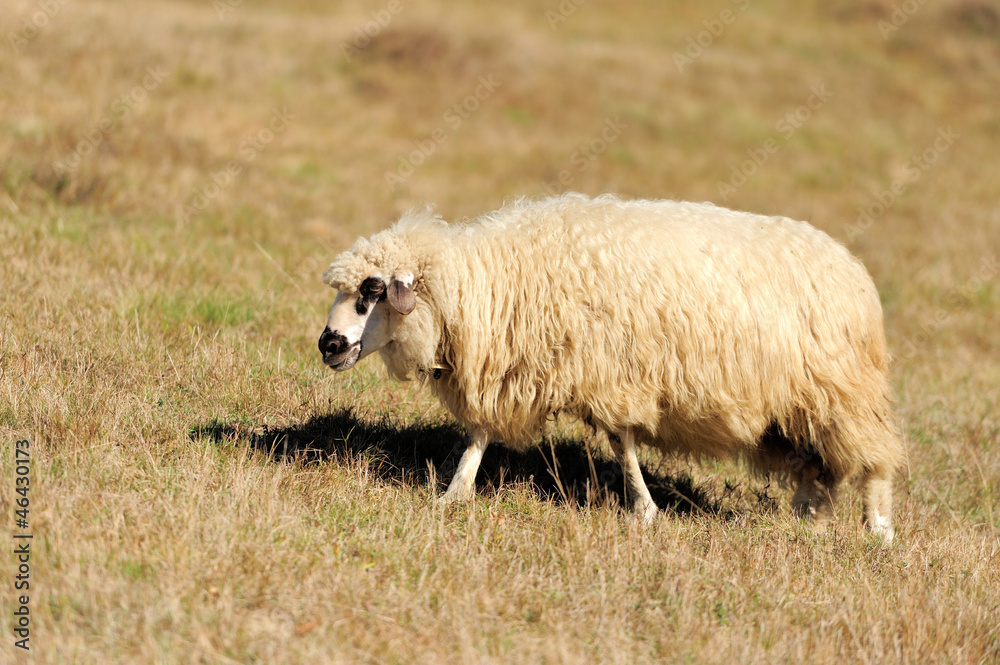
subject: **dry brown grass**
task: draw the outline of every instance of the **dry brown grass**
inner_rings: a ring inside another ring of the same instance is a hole
[[[552,30],[546,17],[559,3],[409,3],[369,45],[347,61],[340,45],[386,4],[242,3],[221,20],[209,2],[114,2],[70,0],[15,55],[8,38],[40,5],[10,0],[0,18],[0,425],[4,551],[11,544],[15,439],[32,439],[32,661],[42,663],[603,662],[998,662],[1000,612],[1000,334],[1000,23],[995,5],[977,0],[925,4],[884,40],[878,22],[893,20],[893,3],[876,1],[729,3],[584,3]],[[569,422],[553,427],[554,445],[524,456],[490,449],[474,505],[442,510],[427,460],[445,477],[460,432],[424,392],[386,381],[375,359],[342,376],[324,369],[313,347],[332,295],[318,280],[325,263],[357,235],[382,227],[409,205],[429,200],[451,219],[495,208],[507,196],[540,194],[566,170],[574,190],[722,202],[717,183],[771,137],[780,146],[726,205],[810,220],[850,245],[868,264],[884,298],[899,413],[913,452],[899,489],[898,542],[886,549],[865,539],[852,492],[842,501],[834,530],[821,538],[788,517],[786,494],[732,465],[646,460],[664,516],[649,530],[630,529],[616,509],[618,478],[601,450],[591,475],[579,429]],[[850,232],[858,214],[948,127],[961,136],[861,234]],[[682,73],[671,58],[728,6],[738,18]],[[447,136],[405,182],[390,192],[384,175],[439,127]],[[203,210],[181,219],[175,213],[233,160],[242,169]],[[820,82],[833,93],[787,140],[776,127]],[[491,75],[501,84],[456,130],[443,115]],[[0,661],[26,661],[11,637],[14,594],[3,580]],[[295,116],[250,161],[239,144],[266,127],[275,108]],[[105,117],[114,122],[101,143],[70,172],[56,168]],[[126,114],[114,101],[141,84],[149,66],[170,73]],[[573,154],[600,134],[609,117],[629,126],[602,151]],[[554,451],[563,488],[549,476]]]

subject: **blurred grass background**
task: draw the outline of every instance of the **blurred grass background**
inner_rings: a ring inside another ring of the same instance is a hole
[[[36,662],[418,662],[460,657],[475,662],[811,661],[994,662],[998,657],[1000,430],[1000,6],[988,0],[768,2],[315,2],[6,0],[0,18],[0,412],[4,478],[13,479],[13,441],[28,436],[35,445],[32,505],[37,590],[32,602]],[[565,191],[712,201],[739,209],[806,219],[848,245],[869,267],[883,296],[899,415],[912,448],[910,466],[898,490],[901,542],[884,551],[865,541],[853,495],[842,503],[833,535],[817,539],[788,518],[785,493],[732,464],[646,459],[665,517],[649,532],[630,531],[607,505],[621,498],[604,450],[594,451],[611,481],[588,477],[580,428],[560,421],[550,433],[556,441],[525,457],[490,450],[474,507],[433,508],[436,481],[425,460],[446,470],[461,433],[426,393],[387,381],[376,359],[340,376],[323,368],[314,345],[333,295],[318,279],[329,260],[357,237],[385,227],[411,205],[430,203],[452,221],[494,209],[510,197]],[[0,482],[0,506],[13,510],[13,481]],[[6,631],[0,649],[7,661],[23,657]],[[565,474],[562,491],[550,476],[554,454]],[[7,632],[15,598],[0,593]]]

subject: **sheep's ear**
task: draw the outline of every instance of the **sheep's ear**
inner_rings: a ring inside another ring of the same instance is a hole
[[[412,273],[408,270],[403,269],[396,272],[387,290],[387,298],[390,304],[395,310],[401,314],[406,315],[413,311],[416,303],[416,299],[413,287],[414,277]]]

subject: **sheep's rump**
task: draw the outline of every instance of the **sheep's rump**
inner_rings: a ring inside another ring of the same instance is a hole
[[[512,204],[463,227],[413,219],[396,227],[404,240],[409,234],[424,271],[422,285],[441,327],[440,356],[455,370],[431,385],[459,419],[515,446],[525,444],[554,412],[569,411],[613,433],[633,426],[642,440],[663,450],[698,455],[743,455],[760,470],[777,470],[788,465],[790,455],[816,455],[839,477],[863,468],[896,467],[900,448],[895,438],[886,376],[888,363],[879,298],[868,272],[844,247],[806,223],[727,210],[712,205],[666,201],[622,201],[612,197],[592,199],[576,195]]]

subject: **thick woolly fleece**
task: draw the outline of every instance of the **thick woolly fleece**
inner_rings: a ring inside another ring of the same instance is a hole
[[[894,423],[887,377],[888,361],[879,296],[867,271],[844,247],[805,222],[732,211],[704,203],[623,200],[572,194],[535,201],[520,200],[467,224],[447,224],[426,210],[408,213],[390,229],[358,242],[333,262],[323,279],[337,289],[355,291],[366,276],[376,273],[388,278],[399,268],[413,271],[418,302],[381,354],[390,372],[400,379],[420,377],[441,363],[451,370],[429,384],[457,420],[513,447],[527,446],[553,413],[567,411],[615,435],[631,427],[640,441],[670,452],[702,456],[743,456],[755,469],[800,478],[811,466],[840,479],[857,472],[889,478],[903,462],[904,449]]]

